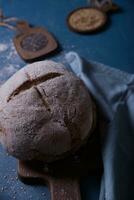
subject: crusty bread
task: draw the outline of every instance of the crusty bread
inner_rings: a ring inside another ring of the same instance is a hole
[[[32,160],[30,159],[42,160],[46,162],[54,161],[74,149],[77,149],[85,140],[90,134],[93,123],[94,114],[92,101],[90,95],[82,81],[71,73],[72,72],[67,71],[63,65],[52,61],[41,61],[43,62],[38,62],[28,65],[17,72],[1,86],[0,91],[0,139],[8,152],[19,159],[24,160]]]

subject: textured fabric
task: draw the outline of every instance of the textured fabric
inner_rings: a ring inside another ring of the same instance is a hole
[[[99,106],[106,118],[109,122],[107,131],[103,137],[102,148],[102,155],[104,168],[104,172],[102,178],[100,194],[100,200],[134,200],[134,136],[134,75],[129,74],[102,64],[90,61],[87,61],[80,57],[77,53],[73,52],[66,53],[66,60],[68,68],[72,71],[79,77],[82,79],[96,100]]]

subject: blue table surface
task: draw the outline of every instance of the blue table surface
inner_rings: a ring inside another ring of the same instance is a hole
[[[106,30],[97,34],[87,35],[81,35],[70,31],[67,26],[66,22],[66,18],[70,11],[78,7],[87,5],[87,1],[81,0],[31,0],[8,0],[4,1],[0,1],[0,5],[7,16],[14,16],[25,20],[34,25],[46,27],[49,31],[53,33],[59,42],[62,49],[59,53],[49,58],[59,61],[63,59],[65,53],[71,50],[76,51],[85,58],[97,61],[128,72],[130,73],[134,73],[134,38],[133,40],[134,32],[134,0],[115,0],[122,7],[122,11],[116,14],[112,14],[110,17],[110,23]],[[0,200],[39,200],[50,199],[50,195],[47,187],[41,186],[29,186],[25,185],[18,180],[16,171],[17,165],[17,160],[6,154],[2,147],[0,147]],[[25,64],[18,55],[15,50],[12,41],[14,35],[13,31],[0,27],[0,83],[2,83]],[[92,175],[81,181],[81,191],[83,200],[95,200],[99,199],[100,177]]]

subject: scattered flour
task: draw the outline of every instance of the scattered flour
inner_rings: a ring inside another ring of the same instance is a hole
[[[8,45],[3,43],[1,43],[0,46],[0,53],[3,52],[4,52],[8,49]]]
[[[4,83],[9,77],[10,77],[23,66],[24,66],[24,62],[22,60],[19,56],[17,52],[11,39],[8,42],[8,40],[4,43],[0,43],[0,62],[1,60],[0,69],[0,84]]]
[[[7,60],[13,59],[14,57],[18,56],[18,54],[15,48],[15,47],[11,41],[10,46],[10,50],[8,55],[7,56]]]

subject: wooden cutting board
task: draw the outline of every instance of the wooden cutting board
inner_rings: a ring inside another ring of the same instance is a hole
[[[90,173],[94,171],[98,173],[102,172],[102,165],[100,152],[99,137],[99,133],[97,132],[90,138],[86,145],[83,146],[79,151],[74,154],[69,156],[65,159],[60,160],[54,162],[50,164],[45,164],[41,162],[37,161],[25,162],[27,161],[19,161],[18,164],[18,174],[20,179],[24,182],[30,184],[37,183],[43,183],[47,185],[49,187],[51,196],[51,200],[80,200],[81,198],[79,185],[79,181],[81,177],[86,176]]]
[[[41,27],[32,27],[25,21],[19,21],[16,26],[18,32],[14,39],[13,40],[15,46],[18,53],[22,58],[23,59],[30,62],[41,58],[42,57],[51,53],[52,52],[57,49],[58,45],[57,41],[55,39],[52,35],[51,33],[50,33],[45,29]]]

